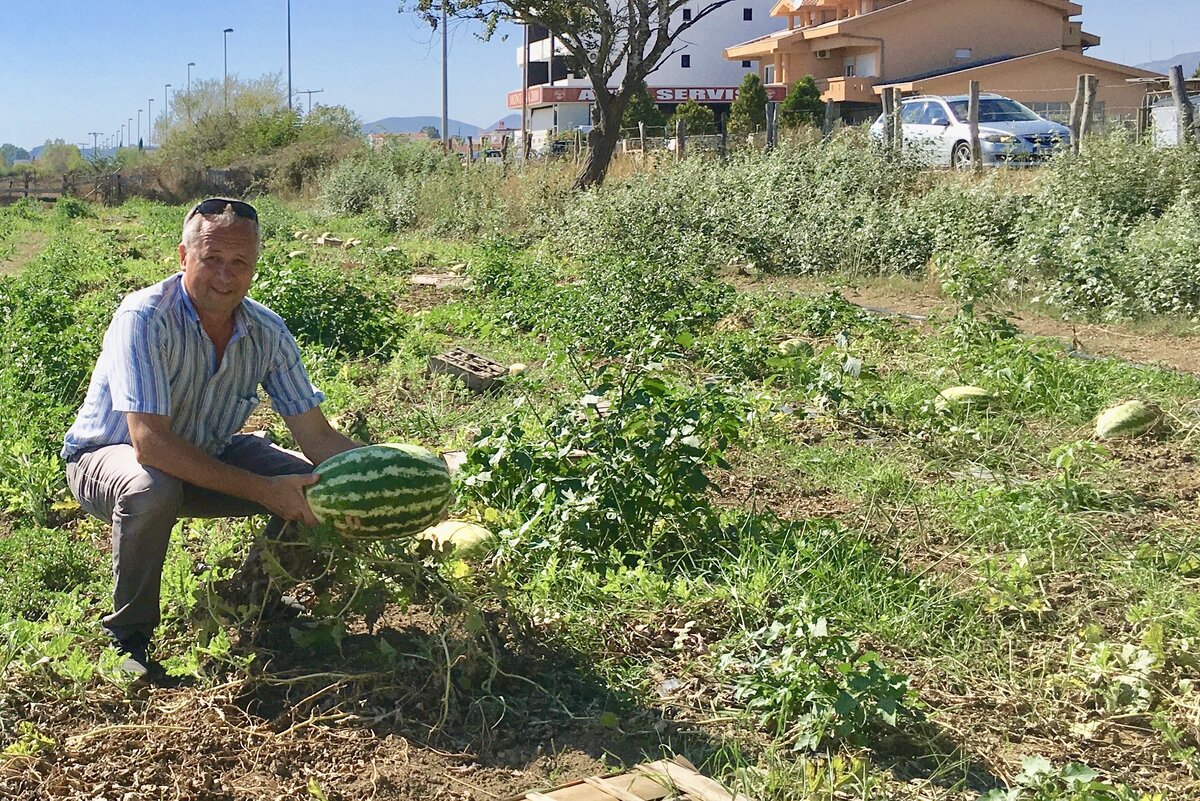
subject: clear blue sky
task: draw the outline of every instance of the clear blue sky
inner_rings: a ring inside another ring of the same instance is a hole
[[[286,0],[121,0],[117,2],[70,0],[0,0],[0,140],[28,148],[58,137],[74,143],[90,142],[89,131],[114,132],[152,97],[154,112],[161,111],[165,82],[181,89],[186,83],[188,61],[196,62],[192,77],[220,78],[222,71],[222,29],[235,29],[228,37],[229,73],[252,77],[286,69]],[[348,106],[365,122],[389,116],[440,115],[440,46],[416,15],[396,13],[400,0],[292,0],[293,89],[324,89],[313,101]],[[1200,4],[1192,0],[1083,0],[1085,29],[1103,37],[1103,44],[1089,53],[1106,59],[1133,64],[1200,49]],[[515,59],[517,36],[482,43],[475,35],[479,30],[461,22],[451,26],[450,117],[485,126],[506,115],[505,94],[520,84]]]

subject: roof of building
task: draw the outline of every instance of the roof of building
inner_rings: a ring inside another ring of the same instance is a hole
[[[906,78],[890,80],[876,85],[876,90],[891,86],[900,86],[926,80],[991,68],[996,66],[1036,60],[1055,59],[1065,59],[1079,64],[1116,71],[1135,77],[1159,77],[1158,73],[1138,68],[1107,61],[1064,49],[1053,49],[1028,55],[1003,58],[972,65],[959,65],[943,70]]]
[[[728,50],[774,39],[786,39],[794,37],[811,38],[843,32],[853,32],[853,28],[865,23],[908,12],[926,3],[943,2],[948,0],[906,0],[897,4],[861,14],[813,26],[783,30],[733,45]],[[1075,16],[1082,13],[1082,7],[1076,3],[1065,0],[1026,0],[1050,6]],[[818,0],[791,0],[790,4],[793,9],[818,5]],[[773,10],[772,14],[788,1],[782,0]],[[1099,44],[1099,38],[1089,34],[1085,34]]]

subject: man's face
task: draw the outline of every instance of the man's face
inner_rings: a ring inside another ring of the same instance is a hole
[[[179,251],[185,289],[202,318],[227,318],[239,306],[249,290],[255,270],[257,254],[257,232],[252,222],[239,218],[234,222],[223,225],[215,225],[206,219],[192,238],[190,250],[181,243]]]

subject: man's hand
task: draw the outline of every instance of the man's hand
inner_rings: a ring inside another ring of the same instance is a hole
[[[319,522],[313,513],[306,498],[305,489],[317,483],[320,477],[316,473],[276,476],[266,478],[266,492],[257,500],[274,514],[286,520],[300,522],[308,526],[315,526]]]

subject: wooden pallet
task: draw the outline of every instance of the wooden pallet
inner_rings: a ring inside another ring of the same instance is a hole
[[[622,774],[605,777],[587,777],[547,791],[529,791],[506,801],[752,801],[744,795],[731,793],[712,780],[700,774],[691,763],[677,755],[673,760],[661,760],[640,765]]]

